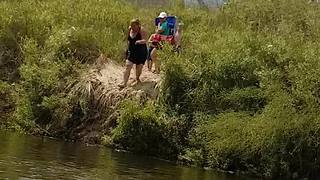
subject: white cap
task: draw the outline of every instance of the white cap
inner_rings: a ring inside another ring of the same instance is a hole
[[[163,12],[161,12],[158,17],[161,18],[166,18],[167,17],[167,13]]]

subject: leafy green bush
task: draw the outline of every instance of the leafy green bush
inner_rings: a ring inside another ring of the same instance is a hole
[[[163,93],[160,98],[168,113],[177,112],[192,119],[189,131],[190,141],[184,147],[184,158],[200,165],[235,171],[239,170],[261,175],[276,177],[309,177],[314,178],[318,176],[319,163],[316,159],[319,148],[317,144],[319,120],[316,116],[319,108],[319,65],[318,46],[320,22],[316,21],[319,17],[319,10],[318,6],[303,0],[287,1],[270,1],[257,0],[253,1],[232,1],[218,12],[206,14],[205,18],[197,19],[198,17],[183,16],[185,22],[191,22],[184,30],[184,43],[186,50],[178,56],[171,57],[161,53],[161,58],[166,58],[164,82],[162,86]],[[183,14],[193,10],[178,11],[177,14]]]
[[[318,177],[318,161],[313,157],[319,148],[318,144],[319,136],[318,132],[319,126],[318,118],[314,115],[297,114],[293,114],[289,108],[277,109],[277,112],[265,112],[254,117],[244,113],[224,113],[215,118],[213,117],[209,118],[199,119],[200,123],[190,136],[195,146],[186,154],[196,162],[201,162],[212,167],[228,170],[235,171],[239,170],[256,174],[275,177],[283,177],[292,178],[293,173],[303,177]],[[203,152],[201,158],[193,157],[202,153],[198,152]]]
[[[135,13],[135,10],[123,2],[117,2],[108,0],[100,1],[96,0],[92,1],[84,1],[80,0],[76,2],[56,1],[46,1],[40,2],[32,0],[22,2],[14,1],[0,1],[0,7],[1,11],[0,16],[0,58],[1,80],[12,82],[14,81],[18,84],[15,91],[15,107],[14,118],[22,130],[28,130],[34,128],[40,128],[53,130],[66,125],[68,121],[74,120],[72,115],[74,107],[78,105],[80,100],[67,93],[65,87],[78,79],[80,73],[87,68],[87,64],[94,63],[97,57],[102,53],[115,59],[119,58],[126,43],[125,40],[121,41],[126,34],[128,23]]]
[[[1,81],[0,82],[0,98],[1,96],[0,105],[0,115],[1,113],[0,122],[0,128],[8,128],[10,125],[12,118],[12,113],[14,106],[14,101],[12,89],[12,85],[11,87],[8,83]],[[11,125],[13,125],[12,123]]]
[[[163,69],[163,80],[161,84],[161,95],[155,105],[142,105],[129,101],[121,108],[119,120],[110,140],[124,148],[137,152],[146,152],[153,155],[176,157],[180,155],[186,159],[199,165],[235,171],[239,170],[261,175],[277,177],[317,177],[320,167],[318,160],[319,122],[318,118],[320,95],[320,56],[319,52],[320,28],[320,14],[318,6],[305,0],[244,0],[231,2],[215,11],[209,11],[193,8],[186,9],[178,1],[173,1],[167,10],[171,14],[177,15],[184,23],[183,32],[183,52],[174,56],[167,46],[159,54]],[[86,99],[80,100],[65,92],[66,85],[75,82],[81,73],[101,52],[111,58],[119,60],[126,45],[126,37],[129,20],[139,15],[149,33],[153,32],[153,18],[158,14],[158,8],[143,9],[131,6],[123,1],[102,0],[44,1],[27,0],[22,2],[14,1],[0,1],[0,58],[1,80],[6,82],[0,84],[1,103],[15,104],[10,122],[25,130],[38,126],[45,129],[72,128],[72,124],[80,123],[87,115],[75,115],[78,110],[85,114],[94,109]],[[14,82],[15,86],[7,85]]]
[[[157,111],[153,105],[149,104],[145,107],[133,101],[127,101],[123,106],[120,111],[120,116],[118,120],[118,124],[116,128],[112,131],[112,139],[114,143],[120,145],[124,148],[136,152],[141,153],[145,153],[153,155],[161,156],[170,155],[170,145],[165,137],[165,132],[166,130],[164,124],[159,117]]]

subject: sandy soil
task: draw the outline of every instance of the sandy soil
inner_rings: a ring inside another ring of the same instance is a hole
[[[83,118],[83,120],[76,122],[71,128],[73,130],[67,133],[70,138],[92,144],[100,144],[101,138],[104,134],[108,134],[116,125],[117,122],[119,105],[123,100],[130,99],[136,100],[142,103],[147,101],[149,99],[156,99],[159,93],[159,84],[161,79],[160,75],[149,72],[146,66],[144,68],[140,79],[143,82],[138,84],[135,81],[135,68],[132,69],[129,81],[128,86],[122,89],[117,86],[123,81],[123,72],[125,68],[124,65],[120,65],[106,58],[100,58],[90,71],[83,76],[82,81],[73,89],[82,89],[78,94],[90,97],[92,106],[88,116]],[[102,112],[108,112],[106,114]]]

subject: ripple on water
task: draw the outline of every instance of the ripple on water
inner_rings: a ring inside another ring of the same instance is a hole
[[[4,137],[0,132],[0,145],[1,149],[0,158],[0,179],[58,179],[85,180],[89,179],[132,180],[187,180],[242,180],[242,178],[230,176],[209,171],[205,171],[198,169],[176,166],[172,164],[151,158],[141,156],[137,156],[129,153],[116,152],[106,148],[88,147],[73,143],[68,143],[42,138],[36,138],[28,136],[16,136],[8,134]]]

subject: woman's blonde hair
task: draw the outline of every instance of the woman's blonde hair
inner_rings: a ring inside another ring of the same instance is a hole
[[[135,24],[139,26],[141,25],[140,20],[137,18],[133,19],[130,21],[130,26],[131,26]]]

